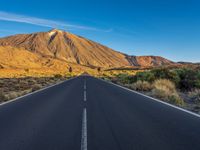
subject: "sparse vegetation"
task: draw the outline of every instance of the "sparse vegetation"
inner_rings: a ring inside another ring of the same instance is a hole
[[[113,82],[144,93],[150,96],[158,98],[166,102],[180,106],[196,112],[200,112],[200,66],[189,66],[187,67],[175,67],[161,68],[141,70],[137,69],[138,70],[127,68],[129,69],[119,69],[103,70],[103,67],[99,72],[97,68],[88,70],[87,74],[94,75],[92,76],[100,77],[105,80]],[[84,73],[84,71],[77,73],[77,68],[73,66],[73,73],[72,68],[64,71],[59,73],[53,74],[49,77],[41,77],[37,78],[33,77],[17,78],[8,79],[4,78],[0,79],[0,101],[5,101],[17,96],[24,95],[26,90],[30,92],[40,89],[45,86],[50,85],[65,79]],[[31,69],[25,73],[32,73]],[[19,77],[18,75],[15,76]]]
[[[148,70],[139,70],[135,72],[135,74],[126,73],[126,72],[118,74],[113,74],[113,78],[111,75],[109,79],[113,82],[144,93],[150,96],[158,98],[166,102],[183,107],[190,110],[200,113],[200,66],[196,65],[189,65],[189,66],[167,67],[163,68],[159,68]]]
[[[199,104],[200,102],[200,89],[195,89],[193,90],[188,93],[189,97],[195,101],[195,102]]]
[[[63,77],[58,76],[60,77],[55,77],[37,78],[30,77],[22,78],[0,78],[0,103],[6,101],[16,98],[23,95],[27,94],[31,92],[36,91],[42,88],[61,81],[67,79]]]

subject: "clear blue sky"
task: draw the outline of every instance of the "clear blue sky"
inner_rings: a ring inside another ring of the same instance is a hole
[[[200,62],[200,0],[97,0],[37,0],[1,0],[0,11],[0,37],[18,33],[28,33],[40,31],[47,31],[53,28],[59,28],[88,38],[103,44],[116,50],[133,55],[159,55],[175,61],[187,61]]]

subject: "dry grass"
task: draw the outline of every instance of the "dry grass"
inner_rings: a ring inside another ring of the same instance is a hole
[[[181,106],[184,104],[183,100],[181,99],[177,91],[174,83],[169,80],[165,79],[159,79],[154,82],[153,87],[154,87],[152,91],[153,96],[154,96],[161,99],[174,104]]]
[[[140,81],[140,80],[136,82],[131,85],[130,88],[134,90],[143,91],[151,91],[152,89],[152,85],[148,82],[144,81]]]
[[[176,88],[174,83],[172,81],[165,79],[158,79],[160,80],[156,80],[153,85],[155,89],[158,89],[166,91],[166,89],[169,93],[173,93],[176,92]]]
[[[5,100],[3,101],[5,101],[17,98],[18,97],[22,96],[31,92],[32,92],[32,89],[28,89],[26,90],[21,91],[15,92],[17,91],[12,91],[5,95]]]
[[[32,92],[35,91],[36,91],[42,88],[43,86],[40,84],[34,84],[32,87]]]

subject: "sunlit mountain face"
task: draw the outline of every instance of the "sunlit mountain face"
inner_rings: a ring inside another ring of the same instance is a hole
[[[3,38],[0,39],[0,46],[4,47],[5,53],[30,53],[30,55],[34,55],[31,60],[24,58],[22,58],[28,54],[21,55],[21,58],[17,59],[25,59],[26,61],[19,62],[17,65],[25,65],[25,63],[29,61],[35,64],[33,65],[40,66],[51,66],[51,61],[59,61],[59,65],[62,65],[62,62],[68,63],[72,63],[80,65],[98,67],[108,68],[119,67],[125,67],[129,66],[130,67],[139,66],[143,67],[156,66],[169,65],[174,64],[173,62],[161,57],[155,56],[129,56],[123,53],[121,53],[107,47],[95,42],[79,36],[60,30],[54,29],[48,32],[43,32],[28,34],[20,34]],[[7,55],[7,57],[12,57],[13,60],[16,56],[14,55]],[[11,50],[7,51],[6,49],[10,49],[15,47],[15,50]],[[17,67],[14,62],[11,66]],[[24,49],[20,51],[16,51],[16,49]],[[42,61],[36,61],[42,58]],[[34,59],[35,56],[38,59]],[[40,63],[44,61],[45,63]]]

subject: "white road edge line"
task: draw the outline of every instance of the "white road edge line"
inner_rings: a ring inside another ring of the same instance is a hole
[[[81,145],[81,150],[87,150],[87,111],[85,107],[83,110],[82,126],[82,130]]]
[[[127,88],[120,85],[115,84],[111,82],[109,82],[99,78],[96,79],[98,79],[105,82],[116,86],[124,89],[134,93],[145,97],[155,101],[166,105],[182,111],[189,114],[193,115],[200,118],[200,115],[192,112],[190,111],[179,107],[168,103],[158,99],[151,97],[141,93]]]
[[[76,76],[78,77],[74,77],[67,80],[63,81],[57,83],[46,87],[36,91],[26,94],[11,100],[1,103],[0,102],[0,106],[10,103],[11,103],[22,98],[29,96],[36,93],[47,89],[55,86],[63,83],[77,78],[80,76]]]

